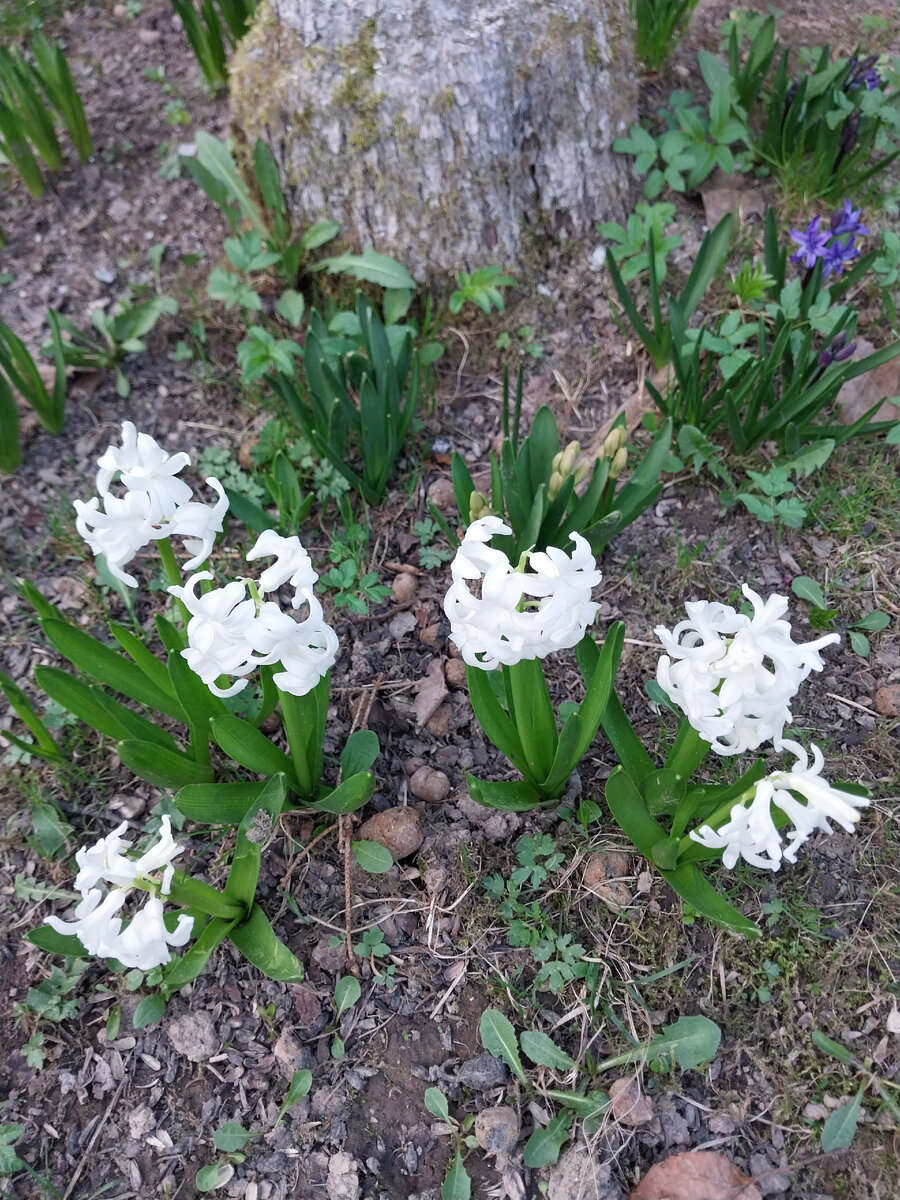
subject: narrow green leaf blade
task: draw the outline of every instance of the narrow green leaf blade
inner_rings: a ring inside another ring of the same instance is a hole
[[[282,982],[301,982],[304,977],[304,971],[301,963],[291,951],[278,939],[262,909],[255,903],[248,919],[230,931],[231,940],[252,964],[270,979]]]
[[[209,723],[214,740],[227,755],[248,770],[267,776],[283,773],[292,791],[299,791],[291,760],[286,754],[275,746],[266,736],[247,721],[229,714],[213,718]]]
[[[249,810],[258,800],[266,784],[261,781],[249,782],[197,784],[187,785],[179,790],[174,797],[174,805],[189,819],[201,824],[218,825],[240,824]]]
[[[859,1090],[853,1100],[832,1112],[826,1120],[822,1129],[821,1138],[821,1150],[827,1153],[835,1150],[849,1148],[856,1133],[861,1110],[862,1098],[865,1084]]]
[[[67,622],[57,619],[44,618],[41,622],[42,629],[54,648],[74,665],[99,682],[151,709],[164,714],[186,724],[186,714],[178,701],[153,683],[142,673],[135,670],[132,664],[114,650]]]
[[[169,750],[152,742],[129,738],[118,742],[118,751],[121,762],[141,778],[159,788],[176,790],[190,784],[212,783],[214,776],[213,769],[180,753]]]
[[[234,854],[224,892],[228,898],[242,905],[249,911],[254,902],[261,862],[262,846],[267,841],[282,807],[285,795],[284,776],[279,774],[270,779],[262,789],[257,800],[246,812],[237,831]]]
[[[568,1071],[576,1066],[575,1061],[566,1053],[557,1046],[550,1037],[542,1032],[534,1030],[529,1030],[522,1033],[520,1041],[522,1051],[536,1066],[544,1066],[557,1070]]]
[[[526,1078],[519,1054],[514,1028],[506,1016],[497,1010],[487,1009],[481,1016],[479,1031],[481,1041],[487,1051],[504,1062],[521,1082],[525,1082]]]
[[[471,1180],[467,1172],[462,1158],[461,1151],[457,1149],[443,1182],[441,1192],[441,1200],[471,1200]]]

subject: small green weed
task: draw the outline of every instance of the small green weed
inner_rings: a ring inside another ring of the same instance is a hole
[[[77,986],[88,965],[87,960],[81,959],[66,960],[64,967],[51,966],[49,975],[36,987],[29,988],[24,1001],[14,1003],[13,1010],[17,1020],[30,1020],[35,1018],[39,1021],[60,1022],[70,1019],[77,1013],[80,1005],[79,1000],[69,995]]]
[[[508,331],[503,331],[497,336],[495,344],[498,349],[505,350],[515,347],[519,356],[527,356],[537,360],[543,356],[544,348],[540,342],[536,341],[533,327],[529,325],[523,325],[515,331],[516,342]]]
[[[321,587],[334,590],[333,603],[336,610],[345,607],[352,613],[366,616],[370,603],[379,604],[391,594],[391,588],[378,583],[378,574],[368,569],[369,539],[369,528],[356,520],[345,498],[340,505],[345,528],[336,533],[328,551],[332,567],[320,576]]]
[[[419,564],[423,569],[428,571],[437,569],[451,558],[453,553],[449,548],[434,545],[435,540],[442,532],[437,522],[430,518],[425,518],[412,523],[412,534],[419,539]]]

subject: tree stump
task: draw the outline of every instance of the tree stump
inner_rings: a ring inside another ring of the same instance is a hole
[[[280,164],[292,218],[299,229],[319,219],[337,219],[350,242],[398,257],[419,279],[484,265],[520,266],[536,239],[585,235],[597,221],[623,217],[629,188],[629,159],[612,153],[611,144],[636,118],[636,91],[627,0],[325,0],[262,0],[251,30],[240,45],[231,69],[231,95],[237,130],[250,144],[263,135]]]

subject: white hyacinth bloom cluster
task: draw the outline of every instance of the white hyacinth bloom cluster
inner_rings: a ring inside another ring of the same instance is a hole
[[[112,575],[130,587],[137,587],[137,580],[123,569],[139,551],[155,539],[177,537],[182,539],[190,560],[184,564],[184,570],[195,570],[208,558],[229,506],[222,484],[212,476],[204,481],[219,495],[213,507],[193,500],[191,487],[177,476],[191,461],[185,452],[169,454],[148,434],[137,432],[133,423],[125,420],[122,424],[122,446],[109,446],[99,459],[96,481],[98,495],[87,502],[75,500],[76,528],[95,555],[104,555]],[[116,476],[125,493],[121,496],[110,490]]]
[[[868,805],[867,798],[833,787],[820,776],[825,761],[818,747],[812,744],[813,760],[811,767],[805,749],[797,742],[785,739],[778,746],[794,754],[796,761],[791,770],[773,773],[755,784],[749,803],[739,802],[731,810],[728,820],[716,830],[707,825],[691,832],[691,839],[711,849],[723,849],[723,865],[733,868],[740,857],[758,868],[777,870],[783,860],[794,864],[799,849],[816,830],[832,833],[831,819],[851,833],[860,816],[860,809]],[[787,834],[785,845],[773,815],[773,808],[784,814],[793,827]]]
[[[181,652],[188,664],[214,694],[227,698],[245,688],[248,674],[260,666],[280,663],[281,670],[273,676],[277,688],[300,697],[311,691],[332,666],[337,656],[338,641],[333,629],[325,622],[322,608],[312,589],[318,578],[307,553],[296,536],[287,538],[270,529],[263,532],[247,555],[248,560],[273,557],[277,560],[261,572],[258,581],[241,579],[198,595],[197,585],[213,576],[208,572],[195,573],[183,587],[171,586],[168,591],[182,601],[191,616],[187,626],[188,647]],[[287,582],[295,589],[291,604],[295,610],[306,604],[307,616],[299,621],[274,601],[262,601],[261,594],[274,592]],[[220,676],[238,677],[224,689],[216,683]]]
[[[800,743],[783,738],[785,726],[792,722],[791,702],[804,679],[824,667],[820,650],[841,640],[835,632],[803,645],[793,642],[790,623],[784,619],[789,600],[776,594],[764,600],[746,584],[741,589],[754,608],[750,617],[729,606],[705,601],[686,604],[687,619],[670,631],[658,626],[655,631],[667,652],[658,662],[657,683],[685,714],[691,726],[721,755],[736,755],[772,742],[777,751],[787,750],[796,758],[792,769],[773,773],[753,785],[718,825],[704,824],[689,837],[709,849],[723,850],[722,863],[730,869],[741,859],[761,869],[777,870],[784,861],[794,864],[799,849],[815,831],[832,832],[832,820],[851,833],[868,799],[831,786],[820,776],[825,760],[818,746],[812,745],[813,763]]]
[[[686,603],[687,618],[670,631],[660,625],[654,630],[666,651],[657,664],[657,683],[685,714],[692,727],[721,755],[736,755],[781,738],[785,725],[792,722],[790,702],[811,671],[824,669],[819,650],[840,640],[836,632],[801,646],[792,640],[790,623],[783,619],[789,605],[786,597],[773,595],[765,601],[746,584],[741,589],[754,608],[752,618],[720,603],[703,601]]]
[[[444,610],[451,624],[450,635],[467,664],[490,671],[502,664],[511,666],[523,660],[543,658],[552,652],[577,645],[600,607],[590,599],[592,590],[602,579],[586,540],[577,533],[570,536],[575,548],[570,556],[557,547],[523,556],[528,570],[512,565],[504,553],[488,544],[495,535],[509,535],[513,531],[497,516],[487,516],[471,523],[451,564],[452,583],[444,601]],[[473,594],[471,583],[480,584],[480,595]]]
[[[125,966],[146,971],[171,961],[170,948],[187,944],[193,927],[193,918],[181,913],[172,932],[166,928],[162,897],[168,895],[174,871],[173,861],[182,851],[172,837],[169,816],[162,817],[159,841],[137,859],[125,857],[134,844],[123,839],[128,824],[124,821],[110,834],[91,847],[82,847],[75,856],[79,870],[74,884],[82,898],[74,911],[75,921],[67,922],[52,915],[44,921],[60,934],[76,936],[88,953],[106,958],[115,958]],[[130,893],[136,890],[148,897],[124,929],[121,913]],[[158,872],[162,872],[161,878],[151,878]],[[105,895],[99,884],[107,885]]]

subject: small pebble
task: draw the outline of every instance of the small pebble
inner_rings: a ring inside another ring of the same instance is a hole
[[[509,1153],[514,1149],[520,1133],[520,1123],[517,1113],[506,1105],[495,1108],[484,1109],[476,1115],[474,1127],[475,1137],[483,1150],[496,1155]]]
[[[413,574],[406,572],[401,572],[394,579],[391,586],[394,598],[397,603],[404,603],[412,599],[417,590],[417,580]]]
[[[446,798],[450,791],[450,782],[448,777],[442,772],[428,766],[424,766],[416,770],[409,781],[410,790],[417,798],[434,803],[440,803]]]

